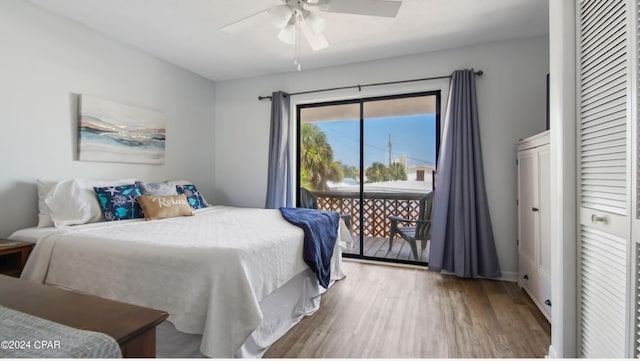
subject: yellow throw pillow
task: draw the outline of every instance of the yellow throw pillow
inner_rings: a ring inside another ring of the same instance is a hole
[[[146,221],[183,216],[193,216],[193,211],[187,200],[186,194],[179,194],[181,195],[159,196],[138,196],[136,201],[141,205]]]

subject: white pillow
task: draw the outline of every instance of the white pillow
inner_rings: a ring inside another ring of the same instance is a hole
[[[104,220],[95,192],[93,187],[100,187],[124,185],[135,183],[135,178],[130,179],[110,180],[70,179],[59,182],[49,193],[45,199],[45,203],[49,210],[50,217],[56,227],[96,222]]]
[[[38,207],[39,211],[38,218],[38,223],[37,227],[41,228],[45,227],[49,227],[55,225],[51,219],[49,210],[45,203],[45,199],[49,193],[58,182],[56,181],[45,181],[38,179],[36,181],[37,186],[38,200]]]
[[[168,181],[164,181],[166,182],[159,183],[141,182],[139,183],[142,195],[149,196],[165,196],[178,195],[175,182]]]

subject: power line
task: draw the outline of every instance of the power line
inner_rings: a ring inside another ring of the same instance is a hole
[[[359,141],[354,139],[351,137],[347,136],[340,132],[335,131],[331,129],[322,129],[322,130],[338,136],[348,140],[359,145]],[[390,155],[393,155],[397,157],[404,156],[409,160],[429,164],[433,162],[408,156],[404,154],[390,151]],[[364,146],[370,148],[375,149],[380,151],[387,152],[389,148],[377,146],[363,141]]]

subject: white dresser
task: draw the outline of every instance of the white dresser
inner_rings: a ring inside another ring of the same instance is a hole
[[[550,235],[550,164],[549,130],[545,132],[520,140],[517,145],[518,193],[518,241],[519,271],[518,284],[523,287],[548,320],[551,320],[551,268]]]

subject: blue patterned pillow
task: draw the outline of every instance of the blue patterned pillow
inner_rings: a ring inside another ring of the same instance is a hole
[[[203,208],[208,206],[201,194],[198,192],[196,187],[192,184],[188,184],[186,185],[176,185],[176,189],[179,194],[185,194],[188,202],[190,206],[194,209],[198,209]]]
[[[127,219],[144,218],[143,210],[135,199],[142,194],[140,189],[137,184],[106,187],[94,187],[103,215],[107,221],[111,221]]]

